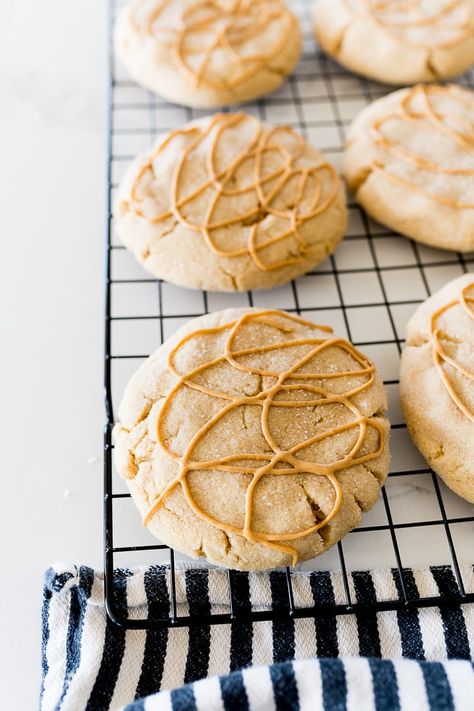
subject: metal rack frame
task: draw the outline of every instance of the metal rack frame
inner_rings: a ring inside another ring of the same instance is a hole
[[[388,531],[393,549],[400,597],[394,600],[358,603],[351,598],[347,567],[342,542],[337,545],[346,598],[345,604],[322,604],[303,608],[295,605],[292,584],[292,571],[286,567],[286,597],[276,609],[266,610],[240,609],[238,602],[236,574],[228,570],[229,609],[227,614],[193,615],[178,615],[176,596],[176,567],[174,551],[164,545],[114,546],[114,506],[117,500],[130,495],[113,491],[112,433],[114,418],[112,387],[112,364],[115,359],[142,356],[113,353],[112,328],[115,321],[152,318],[158,321],[160,338],[164,341],[165,321],[176,316],[167,313],[163,305],[162,282],[151,278],[135,279],[116,279],[113,270],[114,255],[121,247],[113,243],[112,207],[113,173],[115,164],[132,159],[132,155],[118,155],[114,147],[115,117],[121,107],[148,111],[149,129],[133,125],[122,130],[132,135],[148,134],[151,141],[155,134],[154,118],[162,105],[155,98],[143,90],[143,101],[119,104],[116,95],[121,87],[134,87],[134,83],[116,78],[110,40],[110,72],[108,90],[107,187],[106,265],[105,282],[105,351],[104,358],[106,422],[104,436],[104,538],[105,598],[107,613],[114,622],[128,629],[151,629],[256,621],[340,615],[474,602],[474,592],[466,591],[451,528],[458,523],[474,523],[474,516],[448,517],[441,487],[435,474],[428,468],[391,471],[390,478],[424,474],[431,475],[440,514],[435,519],[404,522],[394,521],[387,492],[382,488],[382,497],[386,518],[385,524],[359,527],[354,533],[359,534],[376,531]],[[417,269],[427,296],[431,293],[427,272],[428,268],[458,265],[464,273],[474,268],[474,256],[449,253],[433,261],[423,257],[417,244],[407,240],[413,252],[412,263],[381,265],[376,248],[377,241],[395,235],[374,225],[356,204],[350,203],[349,208],[359,213],[363,234],[346,236],[346,240],[365,240],[372,267],[340,268],[334,255],[330,257],[325,271],[311,272],[309,276],[324,273],[333,276],[339,304],[324,307],[326,311],[337,310],[341,315],[349,338],[358,346],[370,345],[352,337],[350,310],[366,308],[366,302],[346,304],[341,279],[368,272],[375,276],[381,298],[370,303],[370,307],[385,309],[393,337],[370,342],[371,346],[394,344],[400,353],[402,344],[393,313],[393,307],[416,305],[425,297],[392,301],[383,278],[386,273],[399,269]],[[296,119],[296,127],[306,136],[313,125],[307,118],[306,103],[310,99],[300,96],[299,82],[316,78],[321,85],[325,105],[332,113],[331,120],[314,122],[316,126],[335,126],[340,139],[337,146],[326,145],[319,146],[328,154],[340,153],[346,124],[340,110],[341,97],[338,93],[337,82],[347,76],[354,82],[355,90],[343,93],[343,101],[363,100],[367,103],[387,92],[384,88],[348,74],[311,45],[311,39],[308,32],[302,64],[288,80],[284,94],[276,99],[271,96],[251,105],[260,117],[265,119],[267,106],[291,106]],[[171,615],[162,619],[130,619],[115,607],[113,591],[113,572],[117,553],[144,551],[168,551],[171,580]],[[408,587],[396,532],[425,526],[438,526],[444,529],[452,567],[458,589],[442,595],[412,598]],[[139,315],[116,317],[113,313],[113,285],[134,282],[156,284],[158,296],[158,316]],[[294,306],[285,309],[298,314],[318,310],[318,305],[305,306],[299,301],[298,284],[303,278],[291,284]],[[196,308],[196,313],[180,313],[178,317],[187,319],[209,312],[209,296],[203,291],[202,298],[203,309]],[[111,41],[114,14],[121,0],[109,0]],[[310,4],[307,0],[294,0],[299,10],[305,12]],[[474,74],[463,78],[464,83],[474,87]],[[247,292],[248,305],[254,305],[254,294]],[[397,386],[398,380],[385,380],[386,385]],[[187,121],[193,117],[192,110],[185,110]],[[400,423],[392,426],[393,430],[406,427]],[[307,16],[303,27],[310,28]],[[314,65],[314,71],[306,71]]]

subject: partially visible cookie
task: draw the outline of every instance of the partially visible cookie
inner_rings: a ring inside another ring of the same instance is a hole
[[[417,310],[408,323],[406,337],[406,346],[402,354],[400,379],[401,401],[408,428],[416,445],[429,464],[451,489],[469,501],[474,502],[474,274],[467,274],[452,281],[424,302]]]
[[[352,71],[387,84],[412,84],[423,81],[433,81],[458,75],[469,68],[474,62],[474,0],[436,0],[430,3],[423,0],[327,0],[321,0],[315,5],[314,27],[317,40],[326,52]]]
[[[115,36],[115,44],[117,55],[131,76],[140,84],[170,101],[187,106],[209,108],[248,101],[276,89],[297,64],[301,53],[302,40],[298,21],[281,0],[226,0],[222,2],[202,2],[198,0],[133,0],[119,16]]]
[[[407,236],[431,246],[449,250],[468,251],[474,249],[474,92],[456,85],[419,85],[413,88],[399,90],[372,103],[357,116],[348,132],[344,161],[345,177],[357,200],[371,216],[383,224]]]
[[[206,557],[210,562],[242,570],[263,569],[292,564],[322,554],[361,521],[361,513],[375,504],[389,469],[388,420],[382,415],[386,407],[385,391],[372,363],[345,340],[331,336],[330,329],[277,310],[234,309],[202,316],[187,323],[140,367],[129,383],[119,409],[119,421],[114,431],[117,470],[125,479],[146,526],[160,540],[192,557]]]
[[[311,269],[335,249],[345,231],[347,216],[344,188],[334,169],[319,151],[307,144],[299,134],[287,127],[271,127],[246,114],[218,114],[190,123],[159,138],[153,150],[135,160],[128,170],[119,189],[115,212],[118,234],[142,265],[155,276],[186,287],[225,291],[271,287],[288,281]]]

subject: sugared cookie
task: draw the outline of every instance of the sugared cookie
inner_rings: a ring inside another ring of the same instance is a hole
[[[400,381],[402,406],[409,430],[416,445],[429,464],[451,489],[469,501],[474,502],[474,274],[468,274],[450,282],[421,305],[407,324],[406,345],[402,355]]]
[[[326,52],[352,71],[388,84],[411,84],[422,81],[433,81],[454,76],[468,69],[474,62],[474,0],[321,0],[315,5],[314,26],[317,39]]]
[[[244,102],[275,90],[293,69],[300,57],[302,41],[298,21],[281,0],[224,0],[220,2],[202,2],[198,0],[133,0],[119,17],[116,30],[115,43],[117,55],[131,75],[138,83],[169,100],[187,106],[207,108]]]
[[[474,249],[474,93],[459,86],[419,85],[413,88],[400,90],[374,102],[360,113],[349,129],[344,159],[344,170],[346,179],[357,200],[371,216],[383,224],[407,236],[431,246],[449,250],[468,251]]]
[[[382,414],[386,407],[385,391],[372,363],[345,340],[333,337],[329,329],[279,311],[237,309],[210,314],[189,322],[147,360],[130,381],[119,410],[120,423],[115,428],[116,460],[119,472],[125,479],[146,526],[160,540],[192,557],[205,557],[211,562],[242,570],[265,569],[319,556],[361,521],[361,513],[375,504],[389,468],[388,421]]]
[[[319,151],[307,144],[299,134],[286,127],[273,128],[246,114],[218,114],[196,121],[159,138],[153,150],[135,160],[128,170],[120,187],[115,212],[118,233],[125,244],[149,272],[156,276],[182,286],[213,290],[230,291],[269,287],[284,283],[314,267],[333,251],[344,234],[347,218],[344,189],[334,169]]]

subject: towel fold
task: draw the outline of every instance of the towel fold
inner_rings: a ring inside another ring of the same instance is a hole
[[[247,669],[221,677],[211,677],[177,689],[152,695],[128,705],[124,711],[250,711],[379,711],[471,711],[474,691],[474,673],[472,663],[465,661],[428,662],[408,660],[387,660],[361,658],[319,659],[297,661]]]

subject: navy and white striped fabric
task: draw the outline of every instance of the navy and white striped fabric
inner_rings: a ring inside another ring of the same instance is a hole
[[[474,605],[350,615],[308,619],[209,626],[151,631],[125,631],[108,622],[103,606],[103,575],[87,567],[61,565],[49,570],[45,581],[42,619],[43,625],[41,711],[117,710],[147,696],[136,709],[164,708],[179,711],[207,709],[329,709],[333,711],[375,709],[453,709],[474,708],[474,693],[467,695],[470,707],[461,704],[458,682],[466,691],[473,682]],[[131,570],[120,569],[115,572],[115,605],[131,618],[158,618],[169,614],[171,582],[169,569],[161,565]],[[182,567],[175,576],[178,614],[228,613],[229,597],[227,570]],[[283,571],[234,574],[235,603],[241,610],[277,607],[286,599],[286,579]],[[295,604],[299,606],[346,601],[343,581],[340,572],[318,571],[292,573]],[[401,584],[396,570],[352,572],[349,581],[352,598],[360,602],[398,598]],[[404,581],[411,597],[424,597],[457,590],[452,568],[444,566],[423,570],[405,570]],[[474,569],[469,567],[462,570],[466,588],[474,590]],[[420,688],[419,705],[409,706],[407,687]],[[213,676],[213,680],[156,696],[159,691],[174,689]],[[403,658],[437,664],[397,664]],[[380,701],[385,690],[390,691],[395,703]],[[246,695],[231,701],[239,683]],[[266,688],[267,706],[261,706],[258,695]],[[311,660],[308,666],[285,664],[294,660]],[[225,703],[222,698],[207,696],[214,688],[213,694],[228,692]],[[367,706],[355,703],[361,694],[367,695]],[[465,660],[464,664],[439,664],[451,659]],[[307,693],[315,699],[312,706],[305,705]],[[247,667],[273,665],[257,671]],[[380,664],[379,660],[394,660],[394,664]],[[438,695],[444,706],[433,704]],[[288,678],[298,680],[291,687]]]
[[[213,677],[184,686],[176,690],[158,693],[127,705],[123,711],[344,711],[473,711],[474,675],[472,662],[464,661],[431,662],[407,660],[387,660],[360,658],[342,659],[316,659],[282,663],[264,667],[253,667],[221,677]]]

